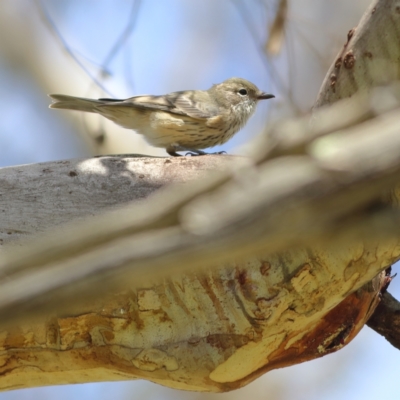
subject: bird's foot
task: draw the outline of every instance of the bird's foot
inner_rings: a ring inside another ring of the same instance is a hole
[[[185,156],[189,156],[188,155],[192,156],[209,155],[216,155],[227,154],[226,151],[221,151],[217,152],[209,153],[202,151],[196,150],[196,152],[192,151],[186,153]]]
[[[200,150],[191,150],[187,152],[186,151],[185,156],[197,156],[205,155],[209,154],[205,152]]]
[[[182,156],[176,152],[179,151],[186,151],[185,156],[199,156],[213,154],[226,154],[226,152],[224,151],[216,152],[212,153],[208,153],[201,150],[183,147],[184,146],[170,146],[172,147],[166,149],[167,153],[172,156],[176,157],[180,156]]]

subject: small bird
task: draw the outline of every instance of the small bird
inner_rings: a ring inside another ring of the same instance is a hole
[[[48,95],[54,100],[49,108],[76,110],[100,114],[125,128],[132,129],[143,135],[150,144],[157,147],[165,148],[168,154],[172,156],[179,156],[178,151],[184,151],[194,155],[201,155],[208,154],[199,149],[212,147],[226,142],[245,125],[254,112],[259,100],[274,98],[274,95],[262,92],[253,83],[241,78],[230,78],[219,84],[216,84],[206,91],[198,90],[180,91],[158,96],[148,95],[135,96],[124,100],[101,98],[97,100],[58,94]]]

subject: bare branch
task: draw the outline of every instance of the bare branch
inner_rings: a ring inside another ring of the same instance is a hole
[[[26,211],[17,231],[22,230],[25,222],[29,232],[35,232],[35,214],[44,215],[43,204],[49,205],[51,212],[45,223],[36,225],[40,231],[75,215],[80,218],[89,213],[92,199],[96,216],[61,226],[30,244],[6,248],[0,263],[0,319],[3,324],[21,322],[21,326],[0,337],[0,344],[5,349],[0,367],[3,388],[95,380],[143,378],[181,389],[211,391],[225,391],[243,386],[268,370],[316,358],[337,350],[351,341],[374,311],[387,281],[384,270],[400,257],[399,207],[400,135],[398,88],[378,89],[368,95],[352,96],[363,81],[368,89],[382,81],[377,74],[386,75],[386,69],[368,68],[370,58],[360,53],[371,30],[377,38],[382,30],[393,40],[380,42],[382,47],[398,46],[399,21],[393,17],[392,1],[376,0],[351,38],[339,74],[325,85],[316,106],[329,104],[339,98],[351,96],[353,100],[316,111],[311,122],[305,119],[278,124],[255,143],[251,160],[238,164],[236,158],[217,157],[166,159],[103,158],[1,170],[0,228],[7,233],[6,212],[17,200],[11,189],[17,185],[32,188],[29,172],[34,170],[36,186],[46,182],[32,199],[30,190],[17,208]],[[199,178],[194,182],[170,186],[135,204],[122,205],[131,194],[126,184],[145,196],[154,189],[158,176],[161,183]],[[102,213],[110,204],[102,190],[117,191],[117,210]],[[51,312],[46,322],[27,324],[26,315],[43,315],[44,311]],[[57,178],[45,169],[61,171],[59,190],[63,200],[57,204]],[[197,175],[197,168],[206,169],[210,162],[218,171]],[[358,84],[350,90],[340,84],[350,77]],[[400,60],[395,49],[396,60],[387,52],[389,65]]]
[[[368,320],[367,325],[386,338],[392,345],[398,349],[400,349],[400,304],[390,293],[386,292],[382,295],[382,299],[375,311],[372,317]]]
[[[19,312],[39,310],[50,295],[49,307],[71,302],[71,290],[76,301],[88,296],[90,287],[103,290],[123,286],[136,287],[162,271],[168,273],[203,268],[244,257],[281,251],[304,246],[332,244],[341,240],[377,240],[390,246],[399,234],[398,213],[382,195],[397,183],[400,170],[400,143],[398,113],[397,108],[360,125],[330,133],[324,137],[314,131],[314,141],[307,146],[308,154],[298,155],[299,139],[294,140],[294,155],[271,158],[271,149],[265,148],[265,162],[261,157],[257,166],[238,169],[232,174],[229,169],[179,189],[172,187],[140,204],[127,205],[116,211],[48,235],[39,242],[18,251],[17,255],[4,257],[1,266],[4,278],[0,293],[0,313],[2,321],[18,316]],[[93,181],[89,161],[82,161],[72,168],[81,180]],[[171,160],[160,159],[153,165],[188,168],[187,160],[182,158]],[[274,148],[279,154],[289,142],[287,135],[282,134],[282,144],[275,144]],[[299,120],[300,128],[295,125],[291,132],[304,132],[304,120]],[[369,278],[375,275],[383,268],[380,264],[371,269]],[[373,104],[368,111],[364,110],[365,115],[374,115]],[[126,181],[126,171],[116,177]],[[398,255],[394,254],[385,266],[394,261]],[[328,132],[332,130],[321,122],[321,127]],[[127,160],[119,160],[123,171]],[[360,279],[359,287],[368,281]],[[198,161],[193,161],[188,162],[194,166]],[[101,163],[101,157],[93,163]],[[79,190],[71,190],[80,196]],[[353,123],[352,118],[344,119]]]

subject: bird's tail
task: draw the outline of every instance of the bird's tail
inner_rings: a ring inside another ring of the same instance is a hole
[[[97,113],[96,107],[99,105],[104,104],[104,101],[77,97],[65,95],[57,94],[51,94],[48,96],[52,98],[53,102],[49,107],[52,108],[63,109],[76,110]]]

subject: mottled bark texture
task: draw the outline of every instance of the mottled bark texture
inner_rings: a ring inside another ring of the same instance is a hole
[[[400,80],[400,2],[396,0],[386,0],[382,1],[374,1],[364,15],[359,25],[348,32],[347,40],[330,69],[321,88],[315,107],[331,104],[337,100],[350,97],[359,91],[367,92],[377,86]],[[400,349],[399,330],[395,305],[396,301],[388,292],[382,297],[382,303],[378,308],[369,326],[385,337],[391,344]],[[390,102],[390,96],[380,100],[384,102]],[[390,320],[394,324],[389,324]]]
[[[145,379],[175,388],[202,391],[225,391],[241,387],[269,370],[316,358],[340,349],[356,335],[373,312],[388,281],[384,270],[400,257],[399,212],[400,191],[397,187],[400,168],[399,88],[377,90],[364,96],[352,96],[357,91],[399,77],[399,23],[398,1],[375,1],[350,37],[323,85],[315,108],[349,96],[358,100],[335,105],[315,114],[311,125],[306,119],[278,124],[254,144],[253,159],[211,156],[199,158],[159,159],[118,157],[65,161],[0,170],[0,229],[3,246],[0,263],[0,319],[4,327],[0,335],[0,386],[2,390],[54,384],[134,379]],[[38,236],[36,243],[28,243],[29,236]],[[51,232],[39,237],[39,233],[52,228]]]

